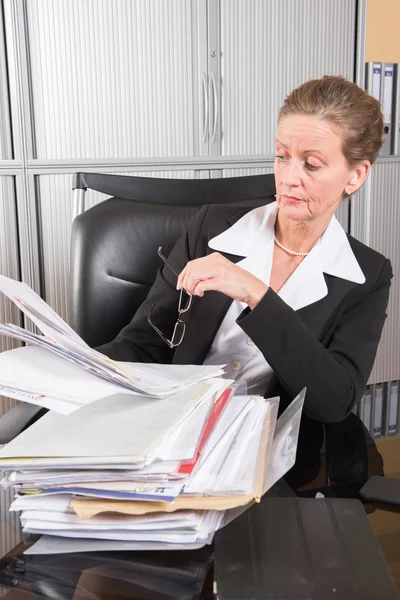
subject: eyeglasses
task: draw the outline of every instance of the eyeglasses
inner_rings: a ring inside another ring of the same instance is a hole
[[[152,314],[156,304],[151,305],[147,318],[150,325],[169,347],[172,349],[178,346],[182,343],[185,334],[186,328],[185,322],[180,318],[191,308],[192,296],[187,295],[185,291],[182,288],[180,291],[178,307],[178,317],[174,327],[171,339],[168,339],[156,325],[152,322]],[[171,265],[168,262],[162,251],[161,245],[158,249],[158,254],[168,268],[178,277],[178,275]]]

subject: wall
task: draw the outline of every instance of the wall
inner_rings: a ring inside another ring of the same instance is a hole
[[[366,50],[366,61],[370,63],[371,61],[400,63],[400,0],[368,0],[367,9]]]

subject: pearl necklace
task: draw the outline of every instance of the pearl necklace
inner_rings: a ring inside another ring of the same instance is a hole
[[[306,257],[309,253],[310,252],[299,252],[291,250],[282,245],[277,239],[275,235],[274,236],[274,241],[277,245],[279,247],[286,252],[291,255],[296,256]]]

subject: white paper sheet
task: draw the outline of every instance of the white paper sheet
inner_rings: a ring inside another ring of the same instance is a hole
[[[0,291],[10,298],[38,327],[42,332],[51,337],[56,330],[84,344],[83,340],[72,330],[59,315],[26,284],[12,279],[0,274]]]
[[[191,544],[170,544],[151,542],[134,542],[102,540],[74,539],[43,535],[39,540],[24,552],[24,554],[31,555],[56,554],[60,554],[76,552],[118,551],[127,551],[176,550],[188,550],[202,548],[207,542],[202,542]]]
[[[146,462],[151,454],[156,452],[159,445],[177,423],[184,422],[190,412],[201,402],[208,399],[209,389],[208,384],[198,384],[188,390],[160,400],[156,400],[141,396],[132,397],[120,394],[112,397],[102,399],[95,403],[86,406],[68,416],[63,416],[52,412],[48,413],[4,447],[0,452],[0,459],[16,457],[75,457],[78,452],[80,457],[122,456],[131,457],[132,467],[135,462]]]
[[[17,496],[10,506],[10,511],[21,511],[25,509],[29,509],[31,510],[38,509],[47,511],[68,512],[70,502],[73,498],[73,496],[69,494],[60,495],[54,496],[41,496],[35,495]]]
[[[196,527],[202,511],[190,511],[186,510],[169,513],[152,513],[151,516],[146,515],[140,516],[119,515],[113,514],[101,515],[84,520],[80,519],[74,512],[67,512],[46,510],[37,508],[35,509],[24,509],[20,515],[21,521],[34,520],[37,522],[52,522],[58,524],[75,525],[79,524],[80,527],[97,528],[109,528],[114,529],[123,528],[127,529],[134,528],[141,529],[150,528],[155,529],[186,526],[184,527]]]
[[[48,408],[64,414],[69,414],[84,405],[108,396],[119,393],[127,393],[134,397],[133,393],[123,389],[119,386],[105,381],[43,348],[30,346],[24,346],[0,354],[0,384],[4,386],[13,387],[22,391],[24,395],[13,395],[18,399]],[[34,397],[25,397],[26,392],[30,392]],[[3,388],[3,394],[7,394]]]

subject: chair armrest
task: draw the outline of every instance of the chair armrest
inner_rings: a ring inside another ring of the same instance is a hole
[[[0,444],[3,445],[9,442],[25,429],[35,420],[41,416],[40,412],[44,413],[46,411],[41,406],[25,403],[21,403],[10,410],[0,418]]]

